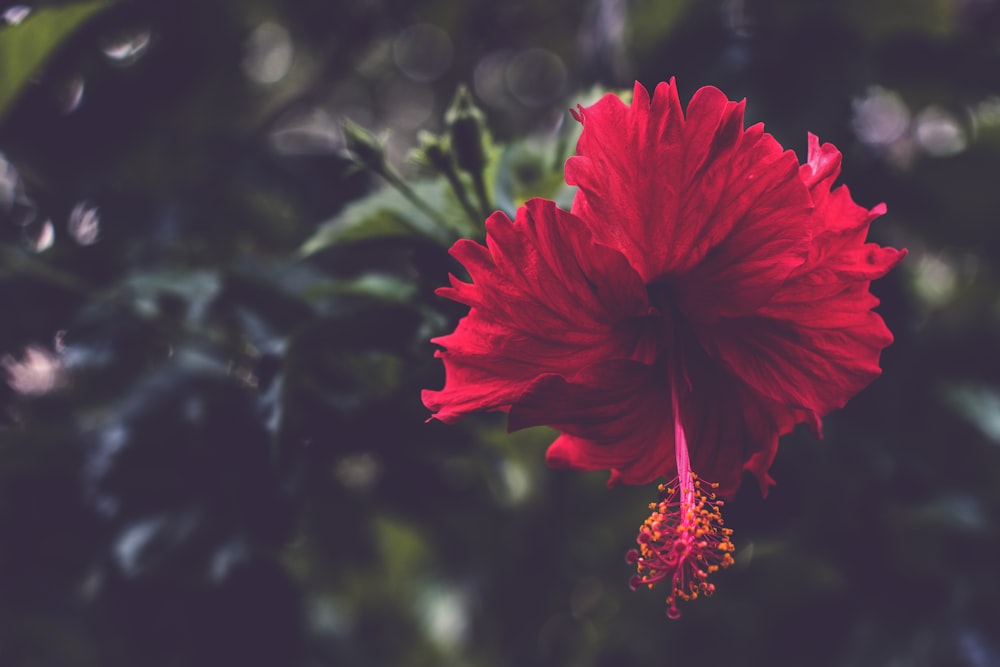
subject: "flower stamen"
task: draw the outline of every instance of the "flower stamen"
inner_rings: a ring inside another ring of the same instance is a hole
[[[691,472],[689,492],[682,489],[678,479],[659,486],[661,501],[650,504],[651,514],[640,527],[637,542],[640,548],[630,550],[625,557],[628,563],[637,565],[637,574],[630,579],[630,587],[634,590],[643,585],[651,588],[661,580],[668,580],[671,588],[666,600],[668,617],[675,619],[680,617],[677,601],[690,601],[711,596],[715,589],[715,585],[707,581],[709,575],[733,564],[734,546],[730,538],[732,530],[724,527],[721,512],[723,501],[717,498],[714,490],[718,485],[704,482]],[[685,502],[684,497],[689,495],[693,502]]]
[[[626,562],[637,566],[637,574],[632,576],[629,583],[633,591],[642,585],[652,588],[661,580],[670,580],[670,592],[666,599],[668,618],[679,619],[678,600],[690,601],[713,595],[715,586],[707,581],[709,575],[733,564],[734,546],[730,538],[733,531],[725,527],[720,511],[725,502],[714,493],[719,483],[704,482],[691,470],[686,438],[681,422],[676,390],[672,402],[674,418],[675,452],[678,475],[669,484],[659,484],[660,501],[648,505],[653,512],[640,527],[637,542],[640,548],[630,550],[626,555]]]

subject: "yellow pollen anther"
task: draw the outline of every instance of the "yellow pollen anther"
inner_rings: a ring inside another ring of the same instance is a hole
[[[650,588],[663,579],[671,585],[667,599],[669,617],[674,618],[679,616],[677,601],[689,601],[710,596],[716,587],[707,581],[709,575],[732,565],[734,561],[730,553],[736,550],[730,539],[733,530],[724,527],[720,509],[724,502],[715,499],[715,493],[706,493],[702,487],[717,488],[718,484],[707,484],[691,472],[688,489],[680,479],[668,486],[660,485],[662,498],[658,503],[651,504],[652,514],[640,527],[638,539],[639,549],[629,552],[628,561],[637,564],[637,573],[630,582],[633,588],[643,585]]]

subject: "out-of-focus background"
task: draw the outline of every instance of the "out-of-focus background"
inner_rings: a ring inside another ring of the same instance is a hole
[[[1000,7],[996,0],[504,0],[197,0],[0,4],[0,664],[22,667],[147,665],[626,666],[675,664],[983,667],[1000,664]],[[654,488],[604,488],[606,475],[546,470],[542,454],[553,433],[540,429],[507,435],[502,417],[471,418],[457,428],[428,423],[418,392],[444,381],[429,338],[451,329],[463,310],[432,295],[454,266],[445,252],[451,241],[478,229],[441,180],[410,159],[420,130],[446,133],[445,112],[459,84],[467,85],[492,134],[484,184],[491,206],[509,210],[530,193],[562,197],[561,165],[575,138],[565,110],[638,80],[650,86],[675,75],[684,99],[709,83],[747,102],[747,115],[804,158],[807,130],[844,151],[843,178],[861,205],[889,205],[871,236],[911,252],[896,272],[873,286],[897,342],[883,354],[884,376],[826,422],[824,441],[800,430],[784,439],[772,473],[779,483],[765,501],[751,482],[725,510],[737,547],[735,567],[717,576],[715,597],[684,606],[680,622],[665,619],[662,590],[629,592],[625,559]],[[427,213],[346,153],[342,121],[349,118],[383,140],[389,176],[411,184]]]

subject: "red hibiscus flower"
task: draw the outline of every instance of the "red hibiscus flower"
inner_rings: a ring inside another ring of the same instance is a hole
[[[469,271],[471,284],[455,278],[437,293],[471,307],[453,333],[435,339],[447,374],[443,390],[423,392],[424,404],[447,424],[473,411],[507,411],[511,430],[545,424],[561,432],[546,454],[550,466],[611,470],[610,483],[642,484],[670,477],[639,536],[640,549],[628,555],[639,569],[632,585],[671,580],[670,615],[677,616],[676,601],[710,594],[706,574],[730,563],[732,546],[719,514],[720,498],[734,495],[745,469],[754,474],[766,495],[779,436],[805,421],[819,433],[821,417],[839,407],[880,374],[879,354],[892,340],[869,290],[870,281],[886,274],[906,252],[864,242],[871,222],[885,211],[883,204],[867,210],[855,204],[845,186],[830,190],[840,171],[841,153],[809,134],[808,161],[802,165],[758,124],[744,129],[743,106],[710,86],[697,91],[683,112],[673,81],[658,85],[652,97],[637,83],[630,106],[612,94],[573,115],[584,125],[575,156],[566,161],[566,182],[579,187],[570,213],[541,198],[527,202],[512,221],[498,211],[486,221],[486,246],[463,239],[450,252]]]

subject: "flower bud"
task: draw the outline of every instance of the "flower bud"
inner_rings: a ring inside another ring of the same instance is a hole
[[[386,169],[386,159],[385,150],[381,141],[364,128],[348,119],[344,119],[342,125],[346,146],[356,164],[361,167],[380,173],[384,173]]]
[[[445,120],[457,164],[462,169],[471,174],[480,174],[484,168],[486,161],[483,137],[485,130],[483,113],[475,104],[467,88],[463,85],[459,87],[451,104],[445,115]]]
[[[418,164],[429,167],[444,175],[452,170],[452,155],[446,138],[422,130],[417,137],[419,145],[411,154],[411,159]]]

